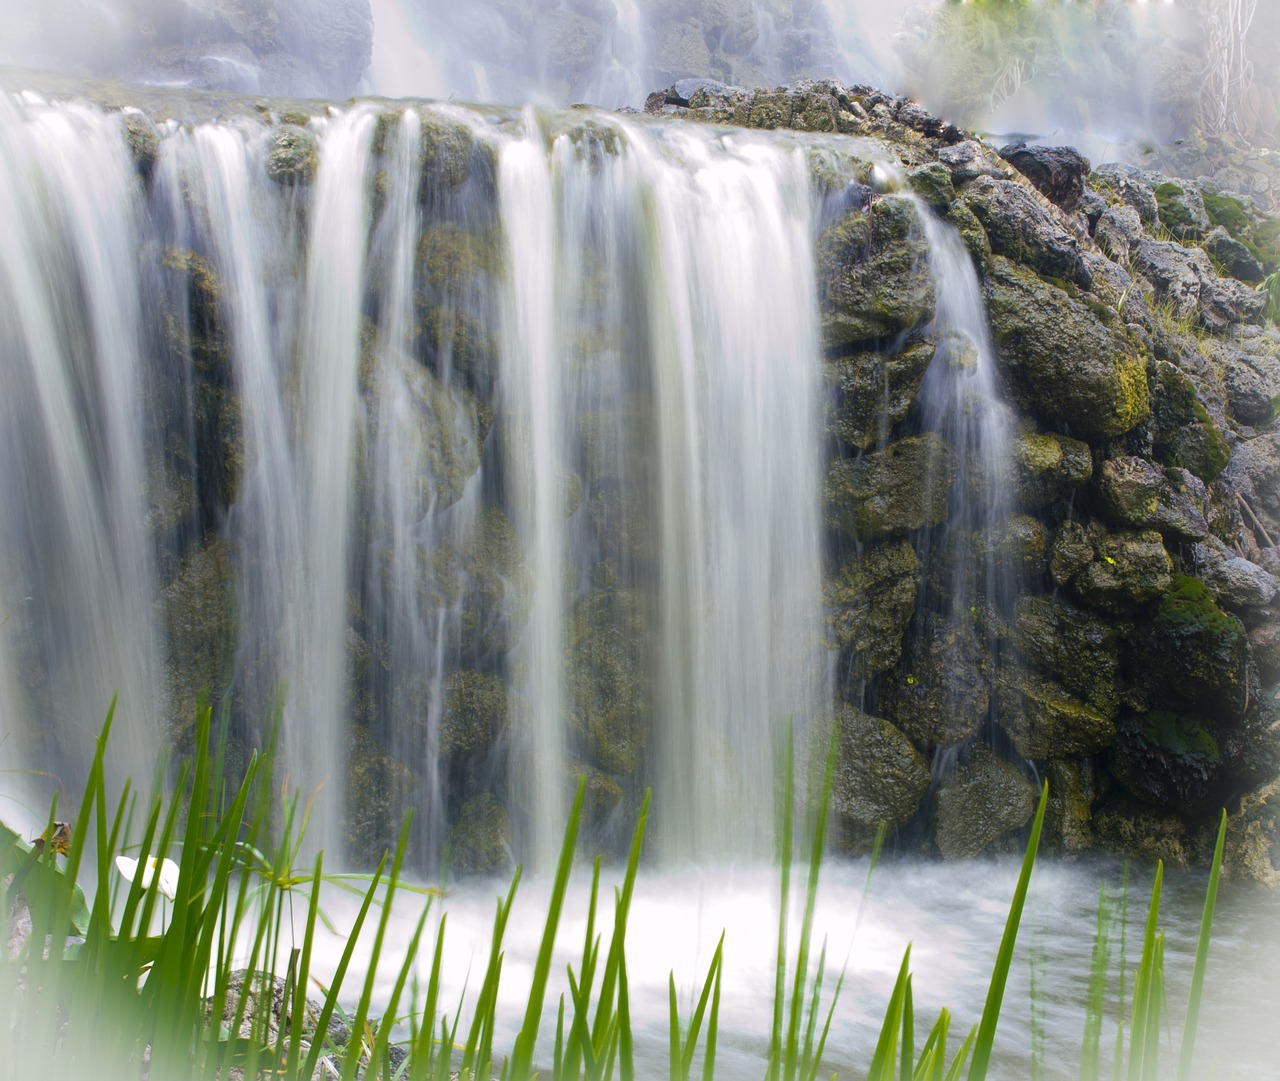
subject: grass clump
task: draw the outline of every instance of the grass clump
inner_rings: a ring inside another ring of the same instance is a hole
[[[566,967],[568,990],[556,1003],[554,1041],[541,1043],[556,940],[577,850],[586,786],[581,779],[566,828],[518,1034],[507,1054],[494,1046],[506,932],[521,874],[497,901],[489,954],[469,1022],[442,1009],[441,975],[446,919],[441,918],[433,949],[422,941],[434,891],[430,891],[384,1005],[375,1009],[375,980],[395,894],[410,888],[400,881],[410,822],[371,876],[327,876],[320,856],[308,870],[297,867],[307,813],[295,800],[273,804],[269,754],[251,759],[243,783],[232,791],[220,781],[225,749],[210,750],[210,711],[201,709],[195,762],[181,771],[173,799],[154,798],[144,809],[129,790],[109,809],[102,766],[112,715],[106,720],[74,827],[51,820],[46,842],[28,844],[11,831],[0,833],[0,903],[6,913],[20,891],[31,913],[32,932],[18,957],[0,963],[0,1027],[18,1074],[178,1081],[220,1078],[379,1078],[385,1081],[533,1081],[635,1081],[638,1074],[624,943],[650,806],[646,795],[631,842],[607,946],[597,929],[601,863],[595,860],[580,960]],[[793,959],[787,945],[796,804],[789,753],[780,817],[781,888],[774,1003],[765,1081],[817,1081],[844,978],[841,972],[825,1005],[828,975],[826,942],[814,954],[813,927],[835,763],[832,739],[806,819],[808,867],[798,948]],[[909,948],[904,953],[867,1074],[870,1081],[984,1081],[992,1064],[999,1018],[1047,806],[1047,784],[1041,794],[980,1020],[955,1047],[947,1010],[918,1041]],[[1113,1076],[1142,1081],[1156,1078],[1164,1001],[1163,936],[1157,928],[1161,872],[1157,870],[1129,1012],[1124,1013],[1124,916],[1121,908],[1120,1013]],[[720,937],[690,1016],[682,1019],[671,973],[667,1069],[670,1079],[714,1081],[725,949]],[[363,897],[334,976],[319,1001],[307,998],[324,882],[357,890]],[[1100,901],[1080,1066],[1081,1081],[1100,1078],[1101,1040],[1115,913],[1104,892]],[[1225,828],[1222,816],[1179,1053],[1178,1081],[1190,1077]],[[113,858],[130,836],[140,821],[139,861],[176,855],[178,878],[136,874],[119,908],[110,887]],[[368,972],[358,989],[345,986],[358,937],[378,908]],[[98,888],[91,902],[75,883],[87,865],[95,867]],[[295,942],[294,895],[307,898],[303,931]]]

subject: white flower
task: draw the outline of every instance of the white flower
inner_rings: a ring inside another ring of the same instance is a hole
[[[179,866],[167,857],[159,862],[159,891],[170,900],[175,900],[179,874]],[[138,870],[139,861],[123,856],[117,856],[115,860],[117,868],[126,881],[133,882]],[[150,856],[142,873],[142,886],[145,890],[150,887],[154,870],[158,862],[156,856]]]

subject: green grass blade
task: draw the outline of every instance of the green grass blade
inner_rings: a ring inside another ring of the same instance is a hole
[[[721,991],[721,979],[723,968],[723,963],[716,964],[715,980],[710,1015],[708,1021],[705,1052],[703,1066],[702,1081],[714,1081],[715,1064],[718,1038],[719,1010]],[[720,942],[723,944],[723,933]]]
[[[911,975],[908,975],[904,994],[902,1022],[901,1054],[900,1059],[901,1063],[899,1076],[905,1081],[912,1076],[915,1057],[914,1050],[914,1012]]]
[[[1147,1046],[1147,1026],[1150,1014],[1150,1004],[1154,994],[1154,960],[1163,869],[1162,861],[1158,861],[1155,874],[1144,933],[1142,954],[1134,984],[1132,1015],[1129,1040],[1130,1048],[1127,1081],[1141,1081],[1144,1071],[1143,1062]]]
[[[959,1081],[964,1066],[969,1057],[980,1027],[976,1024],[970,1031],[964,1042],[958,1051],[948,1070],[944,1081]]]
[[[585,792],[585,776],[580,776],[564,839],[551,896],[543,937],[535,965],[524,1021],[516,1040],[511,1062],[511,1076],[514,1081],[525,1081],[531,1072],[548,976],[551,968],[553,948],[576,846]]]
[[[705,1014],[722,962],[724,935],[723,932],[714,953],[698,1003],[691,1019],[687,1037],[685,1041],[681,1059],[681,1078],[687,1078],[690,1074],[697,1041]]]
[[[1184,1023],[1177,1072],[1177,1081],[1190,1081],[1209,945],[1223,857],[1227,817],[1225,809],[1222,813],[1208,884],[1199,935],[1186,1017]]]
[[[782,1026],[786,1003],[787,941],[789,909],[789,897],[794,821],[794,738],[789,731],[784,770],[784,783],[781,804],[781,822],[779,832],[779,857],[781,880],[774,1000],[770,1042],[769,1066],[767,1074],[768,1081],[778,1081],[783,1059]]]
[[[685,1081],[681,1066],[682,1062],[682,1040],[679,1017],[676,987],[673,972],[669,974],[669,1074],[672,1081]]]
[[[999,1015],[1030,879],[1037,852],[1047,805],[1048,788],[1047,781],[1043,788],[1038,808],[1036,812],[1022,867],[1007,919],[973,1051],[973,1057],[968,1075],[969,1081],[983,1081],[987,1074]]]
[[[893,1081],[896,1069],[898,1042],[903,1013],[908,975],[911,946],[908,945],[901,963],[899,973],[889,1001],[868,1076],[868,1081]]]
[[[1111,913],[1105,887],[1100,884],[1097,919],[1086,1002],[1086,1020],[1082,1046],[1080,1068],[1080,1081],[1098,1081],[1100,1065],[1100,1048],[1105,999],[1107,973],[1110,965],[1110,939]]]
[[[619,1068],[621,1081],[635,1081],[634,1050],[630,1014],[629,989],[624,956],[619,955],[617,988],[618,992],[619,1052]]]

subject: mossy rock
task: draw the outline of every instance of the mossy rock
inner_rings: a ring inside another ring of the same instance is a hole
[[[880,709],[917,744],[937,747],[963,742],[979,731],[987,722],[991,699],[991,658],[984,635],[980,634],[975,619],[958,616],[951,620],[937,613],[924,613],[908,637],[905,657],[880,686],[876,697]]]
[[[1168,867],[1187,867],[1191,861],[1186,847],[1187,829],[1182,819],[1175,814],[1155,810],[1149,806],[1122,796],[1111,800],[1095,810],[1093,821],[1095,840],[1098,847],[1116,854],[1141,860],[1149,865],[1160,859]]]
[[[471,176],[473,158],[487,152],[478,145],[471,130],[466,125],[436,113],[424,111],[422,115],[420,162],[424,195],[428,195],[438,186],[448,189],[456,189],[466,183]]]
[[[1123,331],[1109,327],[1084,303],[1005,259],[995,258],[988,281],[990,319],[1000,361],[1014,401],[1049,426],[1068,424],[1073,435],[1091,442],[1119,435],[1133,429],[1149,415],[1150,405],[1145,358]]]
[[[508,720],[508,698],[505,683],[498,676],[470,669],[464,669],[453,672],[446,682],[439,734],[439,749],[445,756],[472,759],[490,755],[506,731]]]
[[[436,373],[453,372],[485,400],[491,394],[496,376],[498,348],[490,297],[501,267],[500,245],[487,230],[474,230],[446,222],[426,230],[419,240],[415,273],[415,308],[422,331],[427,363]]]
[[[883,450],[865,454],[856,459],[839,459],[831,464],[824,489],[825,520],[830,528],[848,537],[866,540],[910,532],[946,521],[948,494],[955,477],[955,455],[946,442],[934,432],[893,442]]]
[[[507,808],[491,793],[482,793],[463,804],[448,831],[446,846],[450,867],[454,872],[464,875],[491,874],[506,870],[512,863],[513,839]]]
[[[306,129],[292,125],[283,125],[272,132],[270,149],[266,166],[267,176],[276,183],[287,186],[300,185],[311,185],[319,168],[319,144],[315,135]]]
[[[347,767],[344,830],[348,856],[356,867],[368,869],[376,867],[383,854],[395,849],[405,807],[412,802],[416,779],[409,767],[393,758],[363,726],[357,725],[350,732],[346,754]]]
[[[1109,532],[1096,523],[1085,526],[1070,520],[1058,528],[1050,553],[1050,574],[1055,583],[1069,586],[1076,599],[1089,607],[1100,609],[1112,615],[1132,614],[1162,595],[1171,585],[1172,560],[1159,533],[1153,530]]]
[[[1061,500],[1091,479],[1093,470],[1092,458],[1088,444],[1055,432],[1039,432],[1025,426],[1015,435],[1009,452],[1013,468],[1018,505],[1035,508]]]
[[[126,143],[135,168],[139,175],[149,182],[153,175],[160,153],[160,141],[158,133],[149,118],[142,113],[130,111],[124,114],[123,124]]]
[[[932,320],[936,301],[919,211],[911,200],[897,196],[884,196],[873,201],[865,211],[851,211],[823,232],[818,242],[816,255],[824,342],[829,348],[844,348],[890,338]]]
[[[857,678],[866,678],[892,669],[901,658],[903,634],[915,610],[921,564],[911,544],[906,539],[867,547],[860,555],[845,562],[835,577],[826,584],[824,601],[827,611],[827,625],[835,644],[841,651],[842,669]]]
[[[1187,469],[1207,484],[1215,481],[1230,461],[1230,448],[1222,432],[1197,397],[1195,386],[1189,378],[1174,365],[1165,361],[1154,361],[1150,378],[1152,411],[1151,424],[1153,458],[1165,466]]]
[[[1156,701],[1166,702],[1175,707],[1226,719],[1240,718],[1248,704],[1254,680],[1246,631],[1238,616],[1221,610],[1205,582],[1183,575],[1174,575],[1169,589],[1162,597],[1153,621],[1130,640],[1134,670],[1141,672]]]
[[[1023,596],[1017,598],[1012,625],[1012,641],[1021,656],[1027,661],[1047,671],[1068,691],[1107,718],[1114,718],[1119,708],[1119,630],[1114,620],[1098,618],[1073,605],[1061,596]]]
[[[1272,780],[1241,797],[1238,809],[1229,815],[1224,845],[1223,876],[1235,880],[1251,881],[1273,888],[1280,884],[1280,780]],[[1212,857],[1213,846],[1216,841],[1216,829],[1208,826],[1203,832],[1203,839],[1199,847],[1204,854],[1200,862],[1207,863]]]
[[[981,222],[965,202],[958,200],[943,215],[945,220],[957,229],[964,244],[975,264],[985,271],[992,257],[992,246],[986,231]]]
[[[1038,793],[1035,785],[1012,765],[996,758],[989,750],[980,749],[969,761],[943,780],[934,797],[935,841],[942,856],[947,860],[967,859],[979,854],[1007,833],[1023,828],[1030,820],[1035,810]]]
[[[1025,758],[1044,760],[1092,754],[1110,745],[1115,740],[1116,728],[1109,718],[1073,696],[1052,680],[1023,670],[1003,668],[997,681],[999,696],[998,722],[1011,738],[1019,755]]]
[[[1092,806],[1097,794],[1093,767],[1089,759],[1051,761],[1046,765],[1045,774],[1049,790],[1042,836],[1043,844],[1059,852],[1073,855],[1085,853],[1093,847]]]
[[[168,680],[171,739],[175,745],[189,748],[199,695],[207,694],[211,702],[218,702],[229,687],[237,633],[236,548],[230,540],[212,533],[191,547],[181,560],[163,595],[164,634],[168,644],[166,668]]]
[[[1176,468],[1168,470],[1141,457],[1132,456],[1106,460],[1099,468],[1097,482],[1100,508],[1111,521],[1127,527],[1158,529],[1162,534],[1175,538],[1196,540],[1205,538],[1209,530],[1205,516],[1208,498],[1204,484],[1192,473]]]
[[[964,195],[966,201],[984,227],[994,253],[1033,268],[1041,275],[1065,280],[1087,289],[1091,283],[1091,274],[1081,252],[1078,240],[1058,223],[1028,188],[1014,181],[981,175],[965,188]]]
[[[831,410],[828,430],[848,444],[862,450],[869,449],[906,419],[915,401],[936,348],[928,341],[912,342],[896,353],[860,353],[834,360],[828,366],[828,379],[837,391],[837,400]]]
[[[832,810],[856,825],[874,830],[882,822],[891,827],[903,824],[915,814],[930,784],[931,772],[928,764],[905,735],[887,720],[869,715],[840,702],[836,707],[834,718],[838,748],[832,791]]]
[[[1210,222],[1203,199],[1196,188],[1171,181],[1165,181],[1154,188],[1160,223],[1174,236],[1182,240],[1198,240],[1208,229]]]
[[[907,186],[929,206],[938,211],[945,211],[955,201],[956,193],[950,170],[942,162],[932,162],[907,172]]]
[[[568,684],[574,721],[584,734],[591,761],[607,773],[628,775],[636,772],[643,758],[649,734],[649,719],[652,713],[651,615],[643,591],[616,588],[592,590],[576,604],[569,618]]]
[[[1117,738],[1106,759],[1111,773],[1129,794],[1146,803],[1161,808],[1194,814],[1204,810],[1215,797],[1221,780],[1223,756],[1218,742],[1203,718],[1162,710],[1153,710],[1143,714],[1127,714],[1119,721]]]

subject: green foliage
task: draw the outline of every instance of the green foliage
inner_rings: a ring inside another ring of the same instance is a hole
[[[1258,287],[1267,294],[1266,316],[1274,323],[1280,323],[1280,269],[1270,273]]]
[[[10,1061],[31,1073],[52,1068],[58,1076],[216,1078],[238,1069],[245,1077],[308,1078],[319,1075],[428,1081],[550,1078],[565,1081],[636,1081],[635,1053],[624,945],[648,814],[647,795],[633,835],[607,953],[596,930],[601,862],[594,862],[581,960],[567,968],[569,992],[559,1000],[551,1059],[536,1054],[552,960],[582,819],[585,783],[581,780],[566,829],[521,1027],[509,1059],[495,1062],[496,1013],[505,934],[521,873],[497,902],[490,953],[470,1022],[439,1012],[445,918],[440,922],[425,991],[411,975],[433,898],[430,891],[381,1016],[373,1015],[374,982],[409,836],[406,818],[397,846],[370,876],[326,879],[320,857],[308,872],[295,869],[306,819],[294,800],[277,810],[270,792],[270,757],[252,758],[242,786],[230,792],[220,784],[222,754],[210,754],[210,712],[203,708],[197,726],[196,759],[179,774],[176,799],[152,799],[142,819],[140,856],[176,854],[181,862],[172,904],[161,901],[159,873],[146,887],[136,875],[117,913],[109,887],[113,856],[128,838],[139,803],[127,789],[109,816],[102,763],[112,718],[108,713],[64,861],[0,826],[0,868],[15,876],[0,897],[5,908],[20,886],[30,904],[34,932],[18,961],[0,964],[0,1016]],[[822,1015],[827,963],[825,944],[811,965],[813,923],[837,751],[832,738],[806,819],[809,865],[799,946],[793,961],[786,946],[796,794],[788,765],[782,803],[780,910],[774,1011],[766,1076],[770,1081],[817,1081],[843,975]],[[960,1081],[983,1081],[992,1059],[996,1029],[1047,805],[1047,785],[1041,795],[980,1021],[954,1053],[949,1055],[950,1014],[943,1009],[921,1045],[917,1042],[909,946],[889,998],[868,1081]],[[1164,1010],[1163,937],[1157,926],[1161,873],[1157,870],[1128,1019],[1125,1015],[1124,896],[1121,900],[1120,1025],[1113,1076],[1142,1081],[1156,1076]],[[688,1022],[681,1019],[674,972],[669,981],[669,1077],[712,1081],[715,1073],[724,953],[720,938]],[[324,881],[360,890],[363,898],[333,980],[318,1005],[306,999]],[[1103,892],[1090,979],[1080,1077],[1096,1081],[1114,905]],[[1224,814],[1210,879],[1180,1051],[1178,1081],[1189,1079],[1224,841]],[[359,989],[343,989],[358,938],[374,907],[380,908],[367,975]],[[390,1042],[408,991],[406,1059],[393,1068]],[[83,860],[94,860],[100,889],[89,905],[75,883]],[[251,940],[246,984],[238,990],[231,981],[237,946]],[[301,942],[294,942],[291,907],[295,892],[308,898]],[[328,1035],[334,1018],[343,1020],[347,1038]],[[78,947],[66,944],[73,930],[85,939]],[[162,903],[162,931],[152,933]]]

